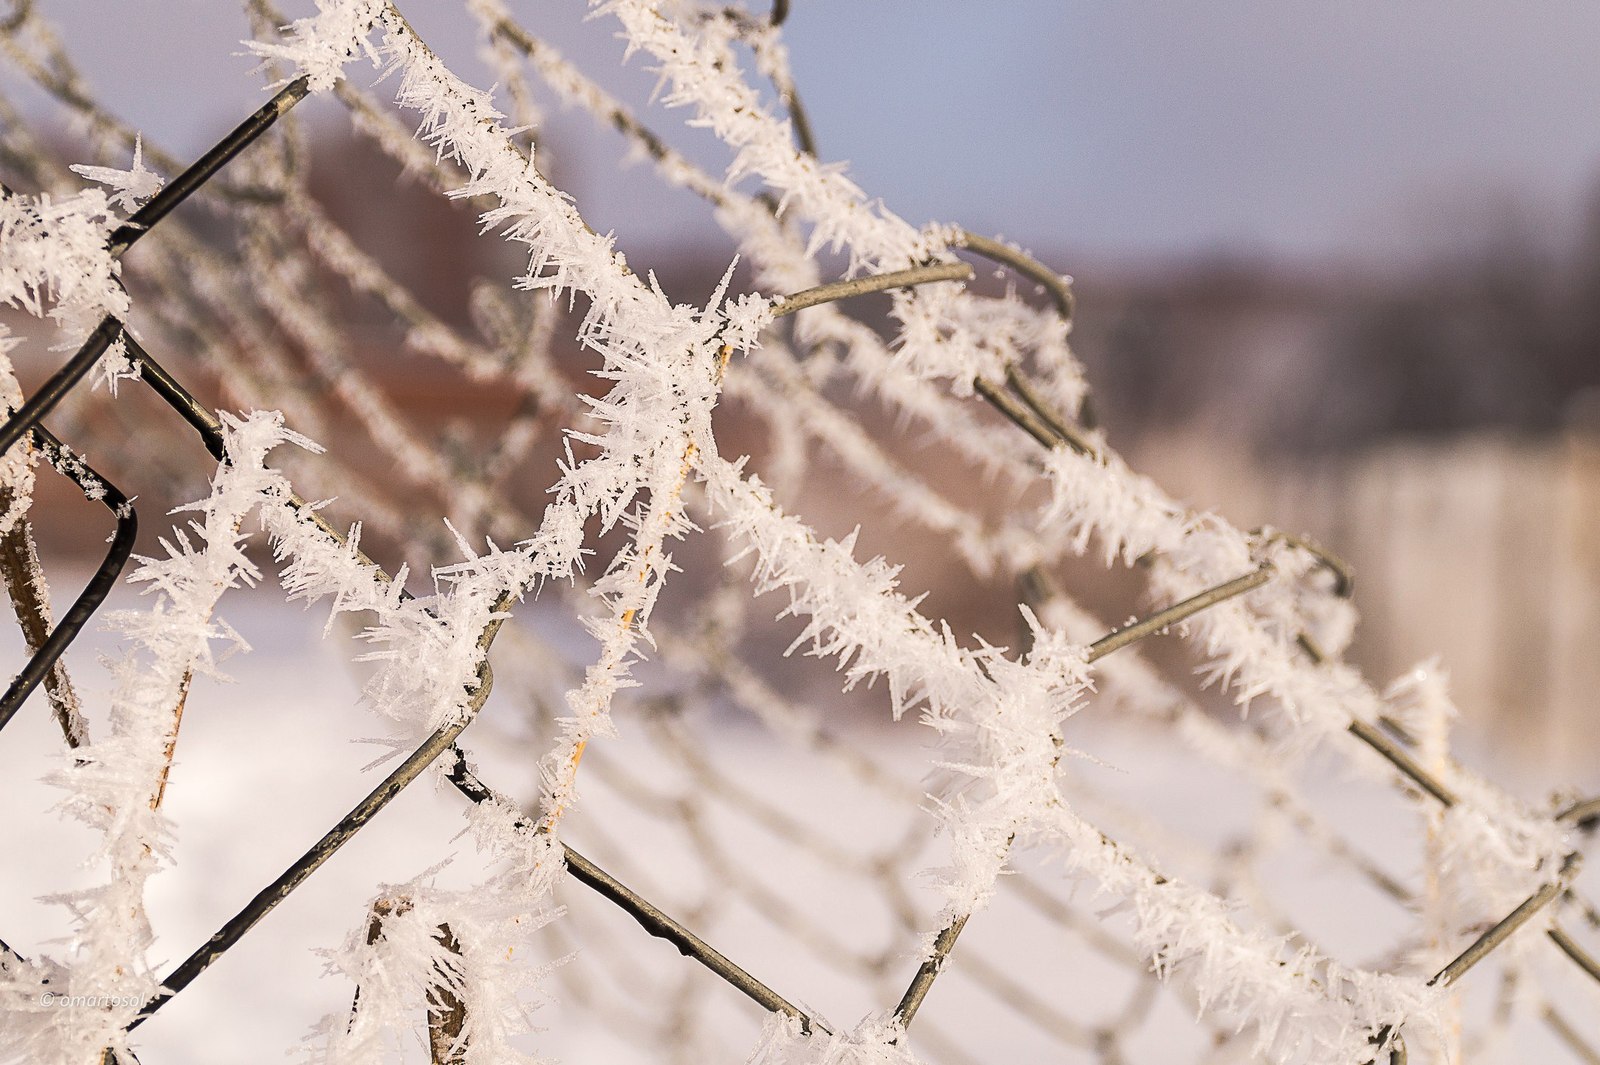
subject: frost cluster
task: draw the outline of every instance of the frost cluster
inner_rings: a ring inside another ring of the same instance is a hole
[[[153,940],[145,909],[145,884],[169,860],[170,824],[160,808],[179,720],[194,675],[218,675],[216,644],[226,654],[244,643],[214,611],[225,591],[254,584],[261,574],[244,552],[248,536],[241,527],[248,514],[287,489],[281,477],[264,466],[267,453],[284,444],[314,447],[271,414],[224,422],[232,461],[218,468],[209,497],[182,510],[199,515],[163,543],[167,557],[141,559],[131,579],[146,584],[155,601],[148,610],[109,613],[106,622],[125,638],[128,650],[113,666],[114,685],[105,715],[88,742],[61,756],[62,765],[49,779],[67,794],[61,807],[102,834],[93,862],[108,875],[100,885],[56,898],[74,913],[76,930],[63,958],[39,960],[0,977],[0,993],[9,1019],[0,1046],[34,1061],[67,1065],[98,1059],[101,1048],[126,1046],[125,1027],[159,988],[146,953]],[[84,996],[114,1003],[103,1010],[53,1010],[50,996]]]

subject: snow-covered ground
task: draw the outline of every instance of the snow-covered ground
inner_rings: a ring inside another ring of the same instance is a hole
[[[746,722],[711,710],[690,722],[687,756],[647,722],[618,713],[622,737],[593,745],[583,800],[565,829],[567,840],[677,915],[778,991],[841,1026],[892,1006],[915,965],[919,943],[899,913],[929,930],[935,901],[914,873],[940,857],[931,817],[911,800],[931,756],[924,729],[909,721],[892,731],[852,728],[842,735],[895,782],[876,786],[813,752],[795,750]],[[224,664],[235,683],[197,682],[188,704],[166,808],[178,830],[172,867],[154,878],[149,900],[161,972],[180,961],[367,793],[382,771],[362,771],[376,749],[353,741],[376,732],[349,657],[363,649],[340,633],[322,638],[322,617],[260,593],[224,599],[222,613],[254,647]],[[354,988],[324,973],[320,955],[364,923],[367,904],[385,883],[403,882],[454,855],[439,882],[470,883],[480,865],[463,831],[464,800],[425,775],[138,1034],[144,1064],[266,1062],[294,1051],[314,1023],[347,1010]],[[1257,845],[1259,902],[1240,911],[1277,915],[1346,962],[1383,965],[1417,920],[1321,851],[1264,833],[1254,787],[1155,736],[1134,733],[1096,715],[1093,703],[1075,721],[1083,812],[1118,837],[1146,848],[1164,870],[1205,883],[1230,847]],[[1071,1025],[1112,1026],[1137,996],[1138,969],[1093,947],[1061,920],[1065,909],[1119,938],[1126,930],[1107,900],[1063,882],[1058,871],[1023,858],[1023,870],[971,924],[912,1032],[914,1046],[935,1061],[1096,1061]],[[548,957],[577,954],[547,979],[537,1050],[569,1063],[655,1061],[669,1057],[659,1021],[696,1033],[679,1060],[741,1060],[756,1040],[763,1011],[645,934],[625,916],[569,880],[558,897],[571,911],[543,932]],[[0,936],[24,954],[46,953],[71,930],[68,909],[48,897],[94,883],[91,834],[50,811],[59,796],[39,779],[65,757],[59,733],[37,699],[0,736],[0,848],[9,856],[0,879]],[[1303,796],[1358,848],[1408,884],[1419,883],[1421,833],[1414,811],[1392,791],[1356,779],[1330,762],[1313,762]],[[511,741],[524,727],[511,687],[495,696],[463,739],[495,786],[530,795],[539,751]],[[1129,1061],[1195,1060],[1212,1039],[1184,998],[1162,991],[1146,1016],[1125,1022],[1123,1051]],[[1518,1022],[1504,1045],[1469,1061],[1570,1060],[1537,1015]],[[1469,1028],[1493,1008],[1500,982],[1490,966],[1467,981]],[[89,645],[73,648],[74,674],[92,707],[106,678]],[[1594,1031],[1600,996],[1574,979],[1565,1015]],[[1518,948],[1542,972],[1566,965],[1536,934]],[[108,636],[97,632],[86,642],[106,651]]]

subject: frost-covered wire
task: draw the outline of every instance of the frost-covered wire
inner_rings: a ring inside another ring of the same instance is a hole
[[[478,548],[478,521],[458,541],[465,563],[434,570],[435,594],[413,603],[348,548],[331,548],[298,507],[278,508],[279,540],[292,593],[333,596],[339,612],[369,613],[379,666],[370,694],[407,741],[462,712],[463,679],[483,664],[474,637],[509,597],[551,581],[580,583],[594,529],[623,528],[626,542],[588,587],[601,599],[591,627],[602,647],[582,680],[568,683],[569,715],[544,765],[543,809],[551,829],[574,798],[577,761],[590,739],[604,735],[637,655],[654,644],[681,664],[706,650],[647,624],[671,571],[670,543],[694,531],[684,507],[705,490],[715,516],[757,555],[757,587],[786,589],[815,653],[839,656],[849,683],[885,677],[896,714],[914,707],[946,737],[936,810],[956,855],[947,873],[945,918],[964,917],[985,901],[1016,844],[1063,847],[1077,872],[1138,909],[1141,947],[1191,981],[1198,999],[1261,1005],[1256,1034],[1271,1055],[1361,1052],[1375,1031],[1427,1022],[1434,1007],[1409,976],[1380,978],[1283,945],[1232,922],[1215,898],[1159,876],[1068,808],[1057,788],[1068,715],[1093,686],[1081,632],[1068,639],[1047,612],[1026,654],[962,645],[919,611],[882,560],[866,563],[781,510],[762,484],[719,456],[710,422],[725,390],[759,412],[799,469],[806,440],[822,441],[862,481],[923,527],[954,538],[974,571],[1016,574],[1069,550],[1102,549],[1109,562],[1150,561],[1154,599],[1174,602],[1265,562],[1275,578],[1249,600],[1218,606],[1187,626],[1215,679],[1278,707],[1277,738],[1295,753],[1349,725],[1400,712],[1344,666],[1303,656],[1302,634],[1336,650],[1346,642],[1352,614],[1314,586],[1316,561],[1292,545],[1254,538],[1180,506],[1098,446],[1045,456],[1042,469],[1007,452],[964,408],[959,396],[1009,378],[1024,360],[1042,369],[1046,404],[1077,410],[1083,381],[1065,344],[1067,322],[1016,301],[933,291],[893,301],[902,343],[893,347],[832,306],[809,309],[794,325],[795,349],[768,343],[756,375],[726,360],[753,347],[776,309],[764,299],[725,300],[722,288],[704,308],[672,307],[658,287],[638,276],[542,176],[487,96],[455,80],[389,4],[331,1],[261,52],[341,95],[389,152],[485,210],[481,218],[529,251],[524,287],[584,301],[580,340],[599,355],[612,391],[591,403],[592,423],[573,427],[554,501],[537,522],[451,481],[457,471],[430,453],[341,354],[336,319],[308,275],[273,272],[301,241],[332,272],[409,324],[412,347],[489,378],[505,372],[482,347],[442,325],[302,198],[244,209],[258,233],[252,263],[268,287],[253,297],[321,370],[414,479],[486,520],[491,511],[532,538],[512,549]],[[707,179],[541,47],[529,55],[567,93],[641,142],[666,174],[711,199],[768,291],[797,291],[820,283],[814,252],[829,244],[848,251],[855,275],[908,268],[972,243],[951,227],[910,228],[802,150],[729,59],[745,44],[782,93],[788,74],[779,36],[748,18],[681,3],[611,5],[632,41],[662,62],[671,102],[688,104],[736,153],[729,184]],[[1011,516],[991,529],[902,469],[820,391],[835,373],[869,384],[889,406],[912,412],[973,464],[996,466],[1012,484],[1044,483],[1053,494],[1031,530]],[[1547,879],[1570,842],[1562,827],[1436,757],[1456,800],[1439,820],[1455,854],[1482,859],[1474,911],[1482,921]],[[394,1000],[433,979],[464,988],[456,951],[440,952],[436,929],[473,920],[420,880],[395,893],[422,900],[401,968],[354,939],[343,960],[368,983],[395,975]],[[850,1035],[820,1039],[775,1028],[762,1053],[891,1061],[908,1055],[895,1025],[878,1015]],[[1227,740],[1189,708],[1173,712],[1197,749],[1288,791],[1265,743]],[[829,744],[734,657],[698,669],[819,750]],[[340,78],[349,59],[364,56],[398,75],[400,103],[422,117],[422,141]],[[523,121],[532,111],[505,46],[520,44],[495,0],[473,2]],[[226,350],[245,352],[261,325],[221,307],[239,289],[211,280],[204,295]],[[234,388],[281,387],[318,410],[275,342]],[[565,393],[533,349],[510,374],[573,425]],[[393,530],[413,524],[377,492],[347,477],[357,508],[372,505]],[[746,170],[769,186],[779,213],[738,186]],[[738,873],[703,832],[695,844],[705,862]],[[1169,708],[1174,703],[1142,674],[1127,686]],[[501,450],[501,476],[532,435],[525,430]],[[258,238],[287,219],[294,244]]]
[[[218,674],[216,643],[226,650],[244,645],[235,631],[212,613],[225,591],[254,584],[261,574],[245,554],[244,519],[284,485],[264,464],[266,453],[285,443],[310,449],[310,442],[284,428],[281,417],[264,416],[224,423],[231,461],[219,467],[208,498],[183,509],[201,515],[163,544],[167,557],[143,559],[132,580],[148,584],[157,601],[149,611],[118,611],[108,618],[129,645],[114,670],[115,686],[104,721],[51,780],[66,792],[63,809],[104,834],[94,859],[110,874],[100,885],[61,897],[79,923],[71,950],[63,960],[37,961],[22,973],[8,974],[3,991],[12,1020],[5,1033],[12,1049],[41,1062],[77,1063],[98,1056],[101,1047],[125,1048],[125,1028],[158,987],[146,954],[153,941],[144,902],[146,882],[169,860],[170,825],[160,809],[181,709],[193,674]],[[78,996],[110,1004],[105,1010],[64,1011],[50,1009],[51,995]]]

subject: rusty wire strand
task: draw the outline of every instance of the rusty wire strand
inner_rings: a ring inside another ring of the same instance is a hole
[[[466,1065],[466,1043],[463,1038],[467,1017],[466,1004],[458,994],[449,972],[435,966],[436,977],[425,991],[427,1031],[431,1065]],[[365,942],[370,948],[384,938],[384,922],[387,918],[403,916],[413,909],[411,898],[404,896],[393,897],[383,896],[372,903]],[[449,954],[461,958],[461,945],[446,921],[436,927],[433,939]],[[358,985],[353,994],[348,1029],[353,1029],[361,1001],[361,989]]]
[[[1003,416],[1025,432],[1048,451],[1065,442],[1048,424],[1042,421],[1027,407],[997,386],[980,376],[973,381],[973,389]]]
[[[952,243],[952,247],[968,250],[990,260],[1004,265],[1044,287],[1062,320],[1069,323],[1074,319],[1075,299],[1071,287],[1071,279],[1055,272],[1038,260],[1001,241],[981,236],[969,230],[962,230]]]
[[[462,718],[441,727],[317,843],[165,979],[160,993],[147,1002],[128,1028],[135,1028],[184,988],[300,884],[452,744],[479,709],[492,688],[492,672],[484,658]],[[104,319],[72,359],[0,428],[0,450],[6,449],[30,429],[42,436],[38,423],[119,338],[141,362],[141,376],[192,425],[219,461],[227,461],[221,453],[220,425],[110,317]],[[304,78],[295,80],[158,193],[113,235],[109,247],[114,256],[120,255],[265,132],[308,93]],[[131,510],[119,493],[107,503],[128,510],[127,525],[119,521],[118,542],[125,538],[131,551]],[[480,648],[485,654],[504,618],[495,615],[480,636]],[[295,508],[331,534],[332,530],[297,498]],[[12,687],[25,680],[43,656],[37,653]],[[509,604],[509,596],[502,596],[499,611]],[[65,619],[57,634],[76,631],[66,629]]]
[[[1592,831],[1600,821],[1600,795],[1573,803],[1555,816],[1558,820],[1571,822],[1582,831]]]
[[[1044,424],[1057,439],[1078,453],[1092,456],[1097,453],[1096,447],[1083,433],[1071,426],[1055,412],[1013,362],[1006,367],[1006,377],[1008,385],[1032,414]]]
[[[54,627],[49,591],[45,581],[30,520],[25,512],[17,516],[10,528],[0,535],[0,569],[29,657],[40,655]],[[64,662],[58,658],[43,676],[43,684],[49,704],[69,747],[76,748],[87,743],[87,730],[78,696]],[[20,502],[12,489],[0,489],[0,512],[8,512]]]
[[[1055,414],[1014,366],[1007,366],[1008,383],[1021,402],[980,376],[973,383],[974,389],[1001,414],[1026,431],[1048,449],[1063,442],[1084,454],[1095,454],[1094,446],[1079,432]],[[654,162],[678,175],[688,175],[687,186],[714,206],[727,207],[730,195],[724,184],[706,177],[668,146],[662,137],[591,85],[588,89],[599,97],[603,118],[643,149]],[[1070,323],[1073,303],[1069,282],[1030,257],[1005,244],[964,231],[951,247],[962,248],[1009,266],[1049,288],[1062,319]],[[519,24],[502,19],[495,22],[492,33],[512,44],[537,65],[545,54],[538,39]],[[1087,398],[1081,404],[1080,419],[1087,428],[1094,425]],[[767,197],[756,197],[774,215],[779,204]],[[335,88],[353,94],[345,81]]]
[[[1062,443],[1081,454],[1094,456],[1099,450],[1084,431],[1095,428],[1095,419],[1089,398],[1086,394],[1079,403],[1078,418],[1080,429],[1055,411],[1016,364],[1011,362],[1005,369],[1008,386],[1032,416],[1027,422],[1018,419],[1019,408],[990,383],[980,380],[980,393],[993,406],[1048,449]],[[966,250],[1009,268],[1044,288],[1064,325],[1069,329],[1074,321],[1075,301],[1070,278],[1053,271],[1043,263],[1010,244],[961,229],[950,244],[953,249]],[[1041,424],[1045,432],[1036,431]]]
[[[345,818],[313,849],[211,939],[202,952],[190,957],[164,984],[170,998],[268,911],[380,809],[383,803],[370,803],[374,796],[391,787],[394,794],[412,778],[397,775],[410,770],[416,755],[369,798],[369,802]],[[303,82],[298,82],[270,102],[163,192],[167,195],[152,201],[114,236],[114,253],[121,253],[232,158],[305,95]],[[964,264],[943,264],[817,287],[783,300],[778,313],[788,313],[835,299],[928,281],[971,277],[971,269]],[[198,430],[213,449],[218,445],[218,426],[147,354],[133,345],[149,368],[149,381]],[[83,349],[45,400],[57,400],[72,387],[120,332],[120,327],[102,323],[102,343]],[[150,1003],[135,1023],[154,1013],[164,999]],[[37,402],[37,411],[27,412],[34,423],[49,407]],[[437,735],[417,755],[438,745]]]
[[[1547,930],[1547,936],[1573,963],[1577,965],[1599,984],[1600,982],[1600,962],[1565,931],[1558,926],[1553,926]]]
[[[818,149],[814,129],[787,64],[779,64],[776,69],[767,70],[773,87],[788,114],[797,149],[807,156],[818,157]],[[772,31],[786,20],[788,13],[787,0],[777,0],[768,19],[759,19],[741,8],[731,6],[722,8],[720,15],[734,25],[741,40],[755,52],[759,67],[764,44],[772,37]]]
[[[427,1013],[428,1041],[432,1065],[466,1065],[469,1044],[465,1037],[468,1015],[467,1004],[447,979],[439,979],[430,990]],[[460,958],[461,946],[447,922],[438,926],[435,939],[447,952]]]
[[[1274,576],[1275,568],[1269,565],[1263,565],[1254,571],[1196,594],[1181,602],[1122,628],[1116,629],[1089,645],[1086,661],[1093,663],[1106,655],[1163,630],[1215,605],[1248,592],[1265,584]]]

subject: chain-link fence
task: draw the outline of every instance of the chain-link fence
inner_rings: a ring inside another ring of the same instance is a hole
[[[255,506],[303,591],[317,549],[349,567],[338,595],[413,634],[399,656],[452,646],[405,697],[446,693],[383,782],[129,1009],[43,1010],[25,992],[83,997],[101,899],[80,911],[86,932],[59,959],[5,930],[11,1040],[23,1056],[50,1052],[116,1019],[108,1060],[255,926],[429,768],[511,835],[558,846],[567,876],[605,906],[560,887],[565,915],[532,917],[561,1004],[539,1016],[552,1029],[573,1009],[655,1058],[735,1060],[771,1013],[763,1051],[938,1060],[1306,1060],[1353,1039],[1392,1061],[1419,1059],[1523,1059],[1530,1030],[1576,1061],[1597,1061],[1592,932],[1600,919],[1579,890],[1579,846],[1600,818],[1598,800],[1558,793],[1544,808],[1520,803],[1461,767],[1449,753],[1447,696],[1426,670],[1380,696],[1337,658],[1352,623],[1350,573],[1307,540],[1183,511],[1109,452],[1065,342],[1074,306],[1066,280],[1011,245],[943,226],[895,260],[897,230],[827,184],[782,49],[784,11],[618,4],[625,33],[660,62],[676,101],[691,106],[768,186],[754,193],[701,169],[494,1],[469,2],[511,129],[455,84],[393,5],[338,4],[293,32],[266,0],[244,5],[281,86],[269,102],[189,167],[142,140],[89,90],[40,11],[19,1],[0,25],[6,59],[110,160],[134,148],[171,179],[157,189],[133,172],[84,171],[142,204],[123,218],[103,207],[94,248],[60,208],[80,186],[53,143],[4,102],[5,301],[88,338],[15,404],[0,439],[11,450],[0,561],[30,657],[0,702],[0,728],[40,693],[83,773],[108,768],[101,736],[127,722],[86,709],[63,657],[128,566],[138,531],[132,499],[219,462],[197,541],[172,556],[214,558]],[[655,386],[678,423],[664,445],[627,437],[619,396],[588,397],[579,370],[626,383],[641,364],[566,348],[575,333],[597,352],[624,318],[606,284],[645,286],[619,262],[567,254],[558,209],[525,227],[500,180],[540,182],[528,148],[545,97],[576,104],[629,139],[666,180],[710,201],[756,271],[734,279],[778,295],[753,314],[761,349],[729,362],[743,319],[721,296],[655,343],[698,353]],[[426,187],[465,203],[532,249],[527,287],[571,286],[577,308],[485,283],[470,294],[470,323],[450,320],[334,219],[312,191],[317,143],[293,116],[315,89],[338,97],[354,129]],[[431,1061],[470,1061],[495,1043],[480,985],[474,912],[419,891],[383,892],[350,921],[364,982],[331,1046],[407,984],[388,984],[402,947],[424,960],[415,1020]],[[787,517],[786,509],[897,523],[1000,605],[1031,610],[1024,651],[959,645],[896,591],[895,574]],[[786,639],[840,657],[852,680],[886,677],[897,712],[914,707],[948,740],[932,790],[899,740],[810,705],[804,673],[778,655]],[[32,470],[40,461],[108,512],[109,548],[85,590],[56,620],[38,560]],[[372,91],[312,63],[316,35],[342,16],[381,52],[433,143]],[[1094,549],[1147,579],[1153,610],[1109,627],[1072,601],[1076,559]],[[564,426],[564,474],[621,453],[635,482],[557,529],[539,493]],[[480,396],[470,421],[444,426],[405,406],[373,351],[391,348]],[[596,580],[552,568],[528,578],[473,569],[481,543],[544,543],[564,536],[613,561]],[[191,680],[217,631],[207,628],[160,694],[144,795],[160,814]],[[1206,675],[1267,712],[1225,723],[1194,686],[1144,656],[1142,640],[1182,633]],[[493,702],[502,724],[493,745],[544,759],[505,793],[480,778],[462,734]],[[274,408],[332,452],[265,466],[253,419],[222,421],[212,409]],[[1315,905],[1357,909],[1386,944],[1359,966],[1335,961],[1350,945],[1315,943]],[[1137,795],[1091,769],[1064,771],[1083,735],[1152,766],[1157,786]],[[716,406],[719,439],[751,437],[765,484],[708,454],[693,420]],[[1002,727],[1013,702],[1037,697],[1057,724],[1042,755]],[[851,1032],[787,986],[827,980],[869,1020]],[[977,261],[1038,288],[1038,302],[959,291]],[[894,291],[898,348],[838,302]],[[766,97],[675,80],[701,68],[734,77],[743,58],[771,83]],[[366,551],[436,570],[434,594],[414,597]],[[116,440],[119,463],[150,484],[113,483],[74,449]],[[243,555],[187,608],[202,629],[247,563]],[[778,765],[726,738],[752,726],[799,752]],[[1199,780],[1229,801],[1200,819],[1171,796]],[[1367,826],[1350,824],[1352,793],[1404,796]],[[828,241],[851,246],[852,280],[820,284]],[[1042,771],[1060,794],[1021,813],[1006,804]],[[1366,775],[1318,795],[1318,757]],[[338,502],[316,506],[270,476],[280,469]],[[777,608],[745,585],[788,595],[797,625],[765,621]],[[60,279],[79,263],[106,291],[66,292]],[[87,393],[96,368],[124,379],[117,399]],[[251,508],[229,511],[230,491],[260,473]],[[774,130],[793,136],[792,161],[761,151]],[[152,837],[139,835],[130,880],[142,886]],[[136,937],[115,971],[139,969],[148,941]],[[684,960],[649,955],[642,936],[666,939]],[[816,487],[842,470],[860,498]],[[943,864],[947,887],[931,891],[916,874]],[[526,813],[509,797],[536,775]],[[550,621],[585,619],[590,641]],[[770,965],[739,964],[732,940]],[[682,599],[655,599],[671,572]],[[503,155],[475,157],[477,131]]]

